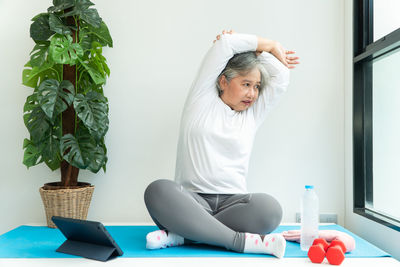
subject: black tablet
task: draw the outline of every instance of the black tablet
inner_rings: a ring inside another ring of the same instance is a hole
[[[57,216],[53,216],[52,219],[54,223],[67,239],[56,251],[58,252],[76,255],[88,258],[102,261],[106,261],[112,258],[123,255],[123,252],[101,222],[83,220],[61,217]]]

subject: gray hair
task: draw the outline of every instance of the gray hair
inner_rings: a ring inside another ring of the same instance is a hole
[[[226,66],[222,72],[221,72],[216,81],[216,86],[218,90],[219,95],[221,95],[223,91],[222,91],[219,83],[222,76],[224,75],[229,83],[232,79],[238,76],[245,76],[255,68],[259,69],[261,76],[261,81],[259,93],[264,89],[268,79],[268,75],[264,67],[261,62],[258,58],[255,52],[250,51],[250,52],[239,53],[233,56],[228,62]]]

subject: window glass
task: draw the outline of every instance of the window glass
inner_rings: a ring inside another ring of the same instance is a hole
[[[373,63],[373,209],[381,212],[395,218],[400,219],[400,77],[399,73],[400,67],[400,48],[398,51]]]
[[[400,28],[400,0],[374,0],[373,3],[373,23],[374,41],[379,39],[397,29]]]

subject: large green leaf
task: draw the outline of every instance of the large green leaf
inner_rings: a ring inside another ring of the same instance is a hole
[[[72,11],[66,13],[61,17],[66,17],[76,15],[80,17],[80,18],[96,28],[100,27],[102,19],[100,17],[96,9],[89,9],[90,6],[94,5],[93,3],[88,0],[76,0],[75,5]]]
[[[40,107],[37,100],[37,94],[36,92],[31,95],[27,97],[26,103],[24,105],[24,114],[23,116],[25,125],[30,133],[32,141],[36,144],[42,140],[50,126],[50,124],[46,117],[45,113],[43,111]]]
[[[47,53],[48,53],[48,49],[50,42],[48,41],[38,41],[34,47],[30,54],[31,55],[30,62],[31,66],[35,67],[39,67],[42,66],[46,59]]]
[[[86,22],[95,27],[100,27],[102,19],[100,17],[97,10],[95,9],[87,9],[83,11],[80,16],[82,20],[86,21]]]
[[[30,133],[30,129],[28,127],[29,124],[28,123],[30,119],[32,113],[34,109],[39,107],[38,103],[37,102],[37,94],[35,93],[31,94],[33,95],[28,96],[24,105],[23,112],[24,112],[23,117],[24,123]]]
[[[77,137],[77,138],[71,134],[66,134],[61,138],[60,147],[63,157],[67,162],[76,167],[82,169],[86,169],[89,164],[85,156],[88,151],[93,151],[94,146],[91,142],[90,135]]]
[[[79,65],[80,67],[78,71],[80,76],[79,81],[77,85],[77,91],[75,92],[81,93],[85,95],[90,91],[94,91],[104,95],[104,93],[103,88],[101,84],[95,84],[91,78],[89,73],[86,70],[80,63]]]
[[[48,12],[59,12],[71,7],[75,6],[74,5],[75,0],[53,0],[53,6],[48,8]]]
[[[98,83],[105,83],[106,79],[107,78],[105,77],[110,75],[110,71],[107,65],[105,57],[102,54],[102,46],[97,42],[93,42],[92,45],[92,49],[91,49],[89,54],[85,56],[85,60],[86,66],[84,64],[84,67],[88,66],[88,71],[89,73],[96,82],[95,78],[96,78],[101,77],[101,78]],[[95,77],[94,79],[93,76]]]
[[[93,42],[92,44],[92,48],[90,54],[90,58],[91,60],[100,72],[105,76],[105,75],[109,76],[110,75],[110,71],[106,62],[106,58],[102,55],[102,46],[97,42]]]
[[[75,92],[73,84],[70,81],[64,80],[60,83],[56,80],[52,79],[49,79],[42,82],[38,88],[38,101],[41,107],[49,119],[53,121],[55,117],[67,109],[69,105],[71,105],[73,101]]]
[[[24,106],[24,122],[30,133],[31,140],[27,139],[24,142],[24,164],[30,167],[40,163],[44,161],[49,168],[53,170],[59,168],[61,158],[60,153],[59,141],[62,135],[61,121],[60,115],[52,126],[48,120],[38,103],[37,98],[37,92],[27,97],[27,100]]]
[[[29,62],[24,66],[25,68],[22,74],[22,78],[23,84],[30,87],[35,88],[43,81],[47,79],[57,79],[61,76],[62,70],[62,65],[58,64],[54,64],[54,62],[49,62],[45,61],[40,67],[32,67],[31,63]]]
[[[36,16],[31,19],[31,21],[35,21],[39,19],[40,17],[44,16],[48,16],[48,13],[40,13],[36,15]]]
[[[64,135],[61,139],[60,148],[64,159],[72,165],[78,168],[83,169],[87,168],[93,172],[97,172],[101,168],[104,163],[105,158],[104,149],[102,153],[88,132],[82,124],[78,129],[76,136],[69,134]]]
[[[63,21],[59,17],[52,13],[51,13],[49,17],[49,21],[50,29],[55,32],[59,34],[66,35],[71,35],[72,33],[69,27],[65,25],[64,25]]]
[[[104,22],[101,22],[101,24],[99,28],[94,27],[89,24],[83,22],[81,25],[81,28],[79,32],[79,38],[81,46],[82,47],[84,51],[88,50],[92,48],[92,43],[94,42],[98,42],[102,45],[100,46],[104,46],[108,45],[110,47],[114,46],[113,45],[113,41],[108,29],[108,28]]]
[[[36,106],[30,111],[24,114],[24,121],[27,128],[31,136],[31,140],[35,143],[39,143],[45,136],[50,126],[50,122],[48,120],[46,115],[40,107],[41,106]]]
[[[60,141],[62,134],[61,123],[61,119],[59,119],[57,123],[52,127],[50,129],[45,137],[42,141],[43,147],[42,152],[42,156],[44,161],[49,168],[54,171],[60,167],[61,160],[62,160],[60,152]]]
[[[104,141],[104,137],[103,137],[100,142],[99,145],[100,146],[103,148],[104,153],[105,157],[104,162],[102,167],[104,172],[106,172],[106,165],[108,161],[107,153],[107,149]]]
[[[108,107],[106,98],[97,92],[91,91],[87,95],[77,94],[74,100],[74,107],[77,115],[88,129],[89,129],[90,133],[96,140],[100,140],[105,135],[108,130],[109,123],[108,116]]]
[[[83,70],[78,66],[79,70],[84,72],[87,71],[92,79],[98,85],[106,83],[106,76],[110,74],[110,71],[107,65],[106,60],[104,56],[102,56],[102,48],[99,42],[93,42],[92,47],[89,54],[85,54],[83,60],[79,59],[80,64],[83,66]]]
[[[24,105],[23,110],[24,114],[30,113],[32,112],[34,108],[39,107],[39,105],[37,101],[37,94],[35,91],[32,95],[28,96]]]
[[[23,164],[27,166],[28,168],[36,165],[42,162],[43,162],[43,158],[41,158],[41,154],[40,151],[31,140],[25,138],[23,144],[24,153],[23,160]]]
[[[33,40],[38,41],[46,41],[50,36],[54,34],[54,32],[50,29],[49,20],[49,15],[45,13],[42,13],[37,16],[33,18],[34,22],[31,24],[30,29],[30,35]]]
[[[89,7],[94,5],[94,3],[93,3],[89,0],[75,0],[75,9],[80,12],[81,11],[87,10]]]
[[[98,146],[92,151],[89,164],[88,169],[94,173],[97,173],[104,165],[107,158],[105,154],[105,152],[101,146]]]
[[[104,84],[106,81],[105,75],[101,73],[100,73],[98,69],[97,70],[95,65],[94,67],[86,56],[86,59],[84,60],[78,59],[80,63],[89,74],[90,76],[97,85],[102,84]]]
[[[53,171],[59,168],[61,163],[60,148],[60,143],[58,139],[53,135],[49,133],[40,143],[39,148],[29,139],[25,139],[23,148],[25,149],[23,162],[28,168],[36,165],[44,161],[48,167]]]
[[[73,38],[69,35],[65,35],[56,34],[52,37],[49,49],[52,58],[56,63],[74,65],[78,58],[83,56],[83,51],[81,47],[78,43],[73,43]]]

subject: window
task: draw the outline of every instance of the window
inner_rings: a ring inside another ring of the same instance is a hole
[[[400,0],[354,0],[353,43],[353,157],[354,212],[399,231],[400,231],[400,95],[400,21],[398,14],[400,10]]]

